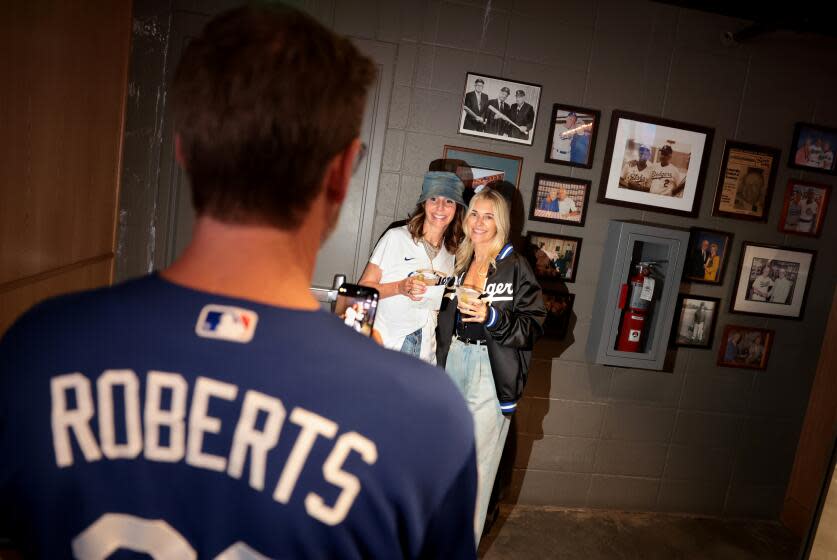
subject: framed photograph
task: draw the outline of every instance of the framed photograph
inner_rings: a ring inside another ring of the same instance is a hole
[[[463,179],[466,188],[476,189],[481,186],[496,180],[506,180],[519,189],[523,158],[515,156],[468,148],[444,145],[443,158],[461,160],[464,167],[469,169],[458,169],[457,174],[461,177],[472,177],[472,179]]]
[[[762,370],[766,368],[775,333],[773,330],[745,326],[727,325],[724,329],[718,355],[717,366],[756,369]]]
[[[684,280],[692,282],[718,285],[722,284],[727,265],[733,234],[726,232],[701,228],[693,227],[690,234],[688,251],[683,273]]]
[[[534,84],[468,72],[466,76],[458,133],[467,135],[499,140],[531,146],[533,142],[541,91],[541,86]]]
[[[713,340],[716,321],[720,307],[720,298],[715,298],[681,293],[678,297],[675,316],[676,322],[672,335],[672,339],[675,346],[698,348],[711,348]]]
[[[590,181],[559,176],[537,173],[535,177],[529,218],[533,220],[579,226],[584,226],[591,185]]]
[[[837,146],[837,129],[806,123],[796,123],[789,158],[788,167],[814,171],[833,175],[837,173],[835,166],[834,151]]]
[[[788,183],[778,229],[782,232],[812,237],[820,237],[831,190],[830,185],[809,182],[795,179],[791,179]]]
[[[698,216],[701,192],[714,131],[710,128],[621,111],[614,111],[612,116],[605,159],[597,202],[687,216]]]
[[[581,238],[529,231],[527,235],[527,256],[531,264],[536,276],[543,286],[550,283],[563,282],[574,282],[576,277],[582,240]]]
[[[600,118],[600,111],[592,109],[559,104],[554,104],[552,112],[545,162],[550,163],[586,168],[591,168],[593,159]]]
[[[775,148],[731,141],[727,141],[726,144],[713,206],[713,215],[755,221],[767,221],[781,151]]]
[[[569,324],[572,312],[575,296],[574,294],[561,292],[553,290],[544,290],[542,292],[547,315],[543,326],[544,330],[544,336],[558,340],[564,339],[568,333]]]
[[[816,254],[813,250],[789,248],[745,242],[742,245],[742,252],[730,307],[731,312],[782,318],[801,319],[803,312]]]

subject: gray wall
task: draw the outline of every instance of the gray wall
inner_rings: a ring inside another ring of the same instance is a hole
[[[721,46],[721,32],[740,29],[744,22],[644,1],[558,1],[320,0],[300,3],[325,23],[346,34],[399,44],[373,240],[391,220],[404,217],[418,196],[421,174],[447,143],[523,156],[522,197],[528,207],[536,171],[592,179],[594,194],[598,188],[611,112],[618,108],[714,127],[715,131],[699,219],[688,219],[591,203],[584,228],[531,222],[531,229],[583,237],[577,282],[567,285],[576,298],[571,336],[563,343],[545,341],[538,346],[526,394],[510,438],[510,483],[504,499],[520,503],[705,513],[718,515],[777,517],[785,491],[837,275],[832,249],[837,238],[837,212],[832,208],[820,240],[784,235],[776,230],[786,181],[793,177],[834,183],[833,179],[780,167],[768,224],[710,217],[725,138],[774,146],[787,155],[794,122],[803,120],[836,126],[837,40],[777,32],[732,49]],[[584,354],[607,221],[629,218],[655,224],[694,225],[734,232],[734,245],[722,286],[684,285],[682,291],[720,297],[726,310],[743,240],[817,249],[819,253],[803,322],[720,313],[717,330],[730,323],[776,329],[776,337],[767,371],[719,368],[715,364],[719,335],[712,350],[678,349],[669,372],[654,372],[606,367],[585,362]],[[466,70],[537,83],[543,86],[534,147],[483,141],[455,133]],[[558,102],[601,109],[603,118],[592,171],[543,163],[551,104]]]

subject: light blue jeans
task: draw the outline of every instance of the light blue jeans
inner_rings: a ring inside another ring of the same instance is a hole
[[[492,489],[508,432],[510,420],[502,414],[497,396],[488,354],[487,346],[466,344],[453,337],[446,362],[446,370],[465,398],[474,420],[478,474],[478,485],[477,506],[474,524],[476,542],[479,543],[485,522]]]
[[[422,329],[420,328],[412,333],[408,334],[405,339],[400,350],[403,353],[419,358],[421,353],[422,343]]]

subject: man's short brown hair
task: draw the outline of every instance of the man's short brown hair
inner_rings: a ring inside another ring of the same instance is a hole
[[[366,93],[375,76],[375,65],[345,38],[339,37],[302,12],[283,7],[247,6],[230,11],[213,19],[188,46],[177,70],[173,90],[175,121],[186,169],[191,181],[194,207],[199,215],[209,215],[224,222],[269,224],[282,229],[297,228],[318,192],[328,162],[358,136],[363,115]]]

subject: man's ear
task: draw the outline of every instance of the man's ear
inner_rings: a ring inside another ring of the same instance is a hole
[[[342,203],[347,195],[349,186],[353,172],[355,161],[359,154],[361,143],[359,139],[355,138],[346,148],[334,156],[329,164],[325,177],[325,188],[327,197],[331,202]]]
[[[179,133],[175,133],[175,159],[179,166],[185,171],[187,171],[187,164],[181,137]]]

